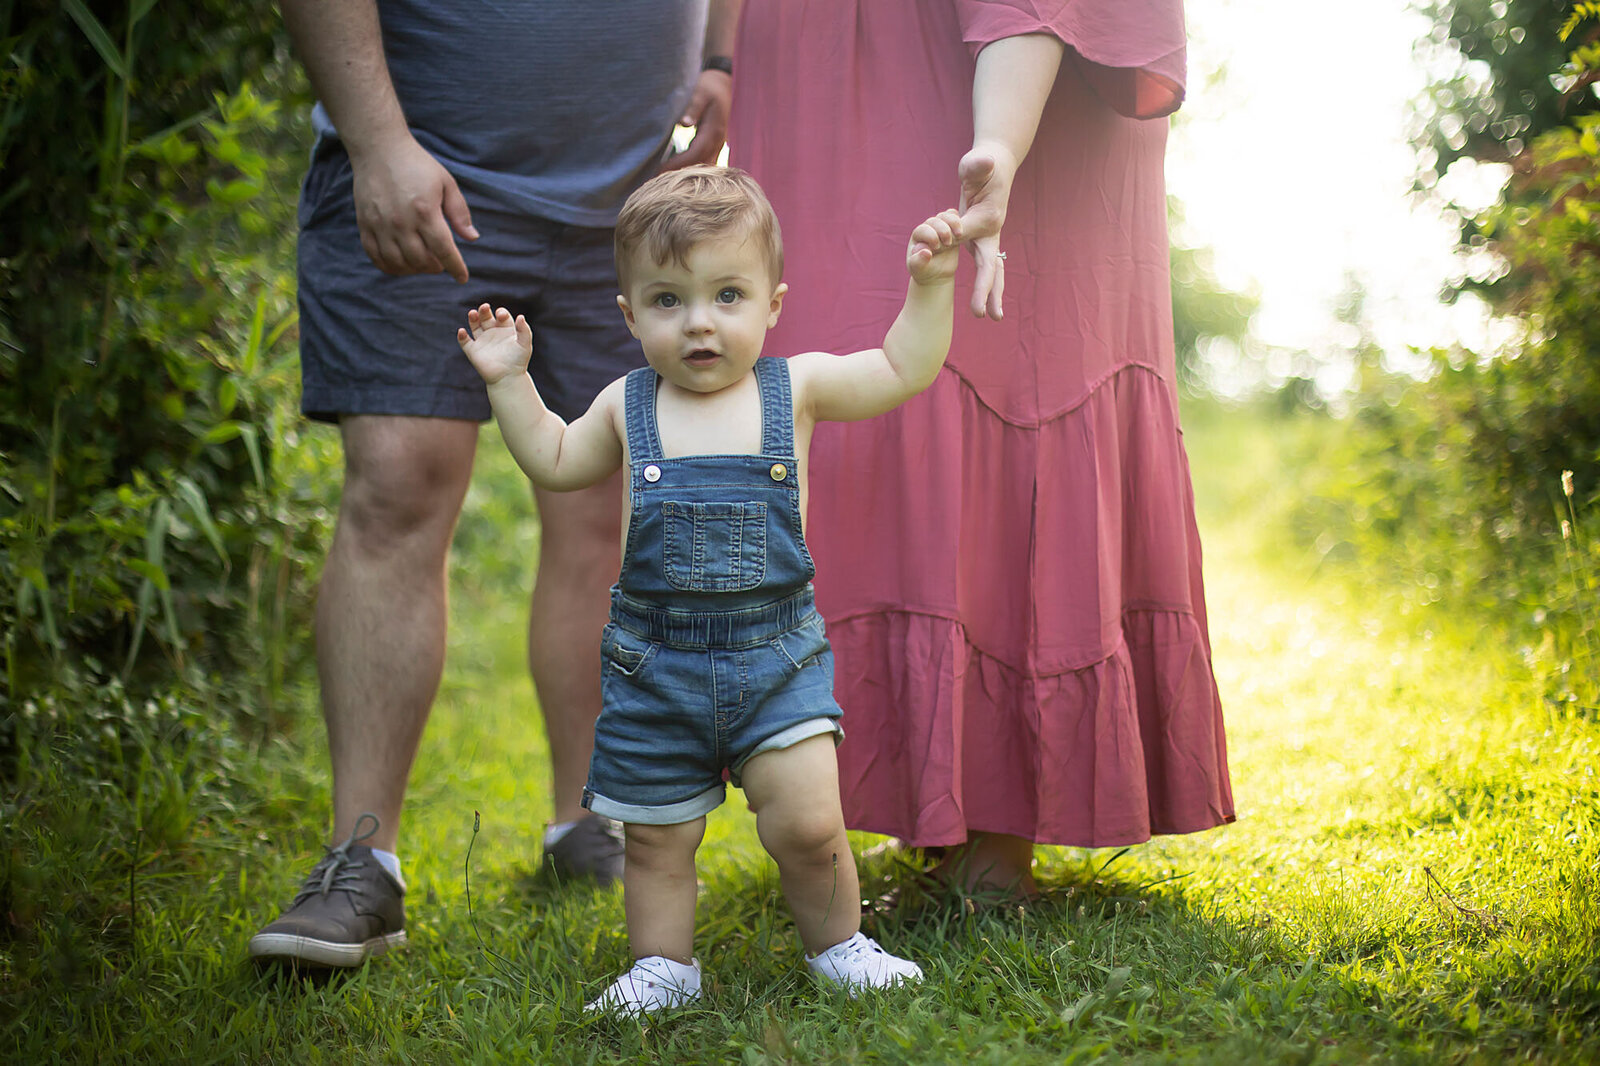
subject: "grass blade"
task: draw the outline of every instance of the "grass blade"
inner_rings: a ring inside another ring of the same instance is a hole
[[[82,0],[62,0],[62,6],[78,25],[114,75],[122,81],[128,81],[128,70],[123,58],[103,24],[87,7]]]

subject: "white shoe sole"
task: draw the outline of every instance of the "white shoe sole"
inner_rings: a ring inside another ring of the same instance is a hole
[[[272,933],[257,934],[249,941],[249,954],[254,958],[264,960],[291,960],[317,965],[336,967],[356,967],[369,959],[404,945],[407,939],[405,931],[401,930],[394,933],[379,936],[360,943],[339,943],[288,934]]]

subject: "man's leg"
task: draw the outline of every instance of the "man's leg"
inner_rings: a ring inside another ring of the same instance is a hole
[[[544,719],[552,759],[553,825],[545,833],[545,862],[561,877],[593,877],[604,885],[621,876],[624,859],[621,827],[580,808],[592,749],[593,727],[601,709],[599,644],[608,609],[607,591],[620,570],[621,477],[578,493],[535,492],[542,528],[539,564],[530,611],[529,662]],[[532,267],[526,283],[537,295],[537,316],[530,316],[535,338],[530,373],[551,409],[570,421],[581,415],[610,382],[645,363],[638,342],[632,338],[616,305],[616,280],[611,229],[544,223],[530,229],[527,242],[540,252],[518,258]]]
[[[544,719],[551,755],[554,823],[574,822],[586,815],[580,804],[593,748],[593,727],[600,710],[600,637],[609,613],[609,588],[617,578],[620,556],[622,482],[619,474],[594,487],[569,494],[535,489],[541,528],[540,558],[532,597],[529,636],[529,663]]]
[[[375,814],[380,825],[369,846],[394,852],[408,777],[443,669],[447,607],[446,566],[449,545],[471,473],[478,428],[474,422],[450,419],[354,415],[341,421],[345,455],[345,480],[336,530],[322,576],[316,608],[316,653],[333,770],[334,842],[347,838],[364,812]]]
[[[318,669],[333,772],[334,844],[312,870],[290,907],[251,938],[249,953],[260,961],[347,967],[405,943],[404,887],[383,852],[394,854],[407,780],[443,669],[446,618],[446,558],[471,469],[478,427],[470,421],[390,416],[350,416],[342,422],[346,474],[338,522],[319,588],[315,620]]]

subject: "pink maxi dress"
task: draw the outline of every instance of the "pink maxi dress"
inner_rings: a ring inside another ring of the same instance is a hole
[[[949,364],[929,390],[890,414],[861,423],[819,425],[810,451],[808,541],[818,566],[817,595],[836,654],[836,689],[848,733],[839,753],[847,824],[921,846],[959,844],[973,831],[1011,834],[1048,844],[1106,847],[1213,827],[1234,818],[1221,711],[1212,671],[1189,469],[1178,423],[1163,164],[1168,114],[1182,101],[1186,46],[1180,0],[746,0],[739,41],[731,162],[752,172],[769,194],[783,227],[790,292],[765,352],[848,351],[880,345],[906,294],[905,245],[915,223],[958,202],[957,161],[971,145],[973,59],[986,43],[1018,33],[1052,32],[1070,46],[1027,159],[1016,176],[1001,244],[1008,257],[1004,321],[974,320],[966,309],[973,267],[964,252]]]

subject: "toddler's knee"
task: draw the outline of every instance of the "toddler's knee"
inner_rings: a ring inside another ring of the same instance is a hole
[[[625,826],[626,849],[626,865],[655,870],[679,866],[687,859],[691,864],[704,830],[703,822],[662,825],[629,824]]]
[[[808,812],[794,814],[774,822],[762,836],[770,852],[780,861],[826,862],[833,853],[842,861],[848,846],[844,836],[844,827],[841,821],[829,812]]]

